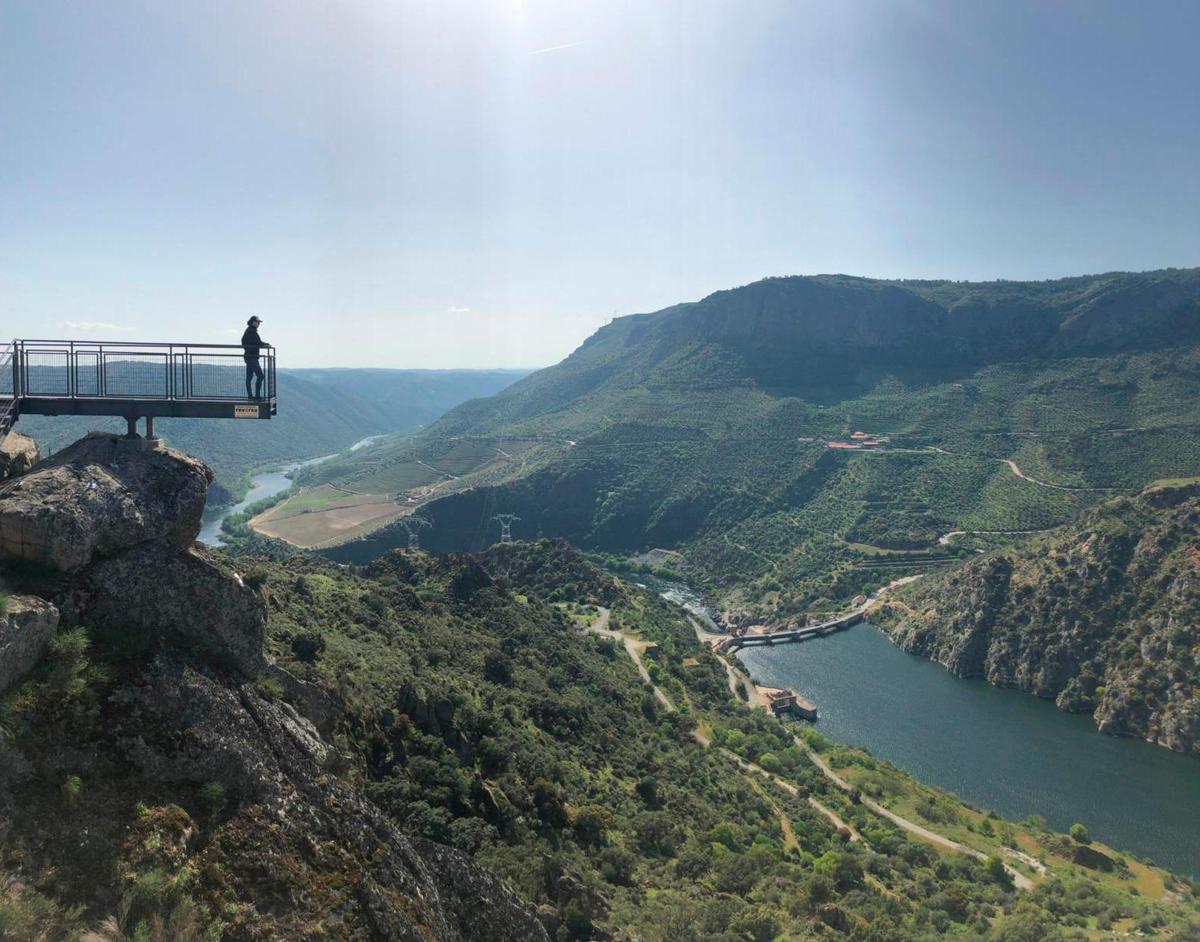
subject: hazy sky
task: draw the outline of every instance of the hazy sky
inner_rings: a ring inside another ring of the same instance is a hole
[[[1200,264],[1200,2],[926,1],[862,2],[496,0],[404,2],[0,0],[0,315],[4,335],[229,342],[250,313],[259,313],[284,365],[533,366],[557,361],[612,315],[651,310],[773,274],[840,272],[879,276],[1032,277]]]

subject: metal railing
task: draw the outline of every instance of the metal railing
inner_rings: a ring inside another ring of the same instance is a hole
[[[14,376],[15,362],[14,357],[15,343],[14,346],[0,352],[0,442],[4,439],[15,423],[17,418],[17,402],[14,385]]]
[[[256,378],[247,390],[247,370],[241,345],[154,343],[120,343],[89,341],[15,340],[6,361],[0,356],[0,401],[26,399],[133,400],[215,402],[247,401],[257,389]],[[265,345],[260,351],[259,362],[264,374],[260,399],[273,401],[276,395],[275,348]]]

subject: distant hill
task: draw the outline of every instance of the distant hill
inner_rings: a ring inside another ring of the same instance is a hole
[[[1067,522],[1094,502],[1200,468],[1200,269],[1101,275],[1042,282],[883,281],[838,275],[770,279],[660,311],[615,319],[556,366],[534,373],[494,396],[462,404],[368,473],[393,485],[412,480],[417,502],[434,523],[421,542],[435,549],[479,548],[497,536],[494,513],[516,513],[515,537],[563,537],[581,547],[625,556],[656,547],[679,550],[682,573],[721,602],[732,620],[784,620],[805,609],[831,607],[897,576],[953,564],[965,552]],[[404,533],[392,527],[329,552],[338,559],[363,559],[402,542]],[[875,449],[829,449],[856,431],[890,438]],[[470,448],[477,456],[508,454],[473,466],[440,464]],[[366,467],[325,468],[353,489]]]
[[[915,583],[888,605],[880,623],[901,647],[942,664],[959,676],[978,677],[1054,699],[1062,709],[1092,714],[1102,731],[1141,737],[1184,753],[1200,754],[1200,479],[1159,484],[1134,497],[1120,497],[1092,509],[1077,522],[1039,538],[1016,551],[998,552],[971,562],[960,570]]]
[[[286,461],[334,453],[369,435],[416,430],[465,400],[493,394],[524,375],[523,371],[491,370],[284,369],[279,371],[279,414],[269,422],[218,420],[165,419],[157,422],[157,432],[176,446],[206,460],[215,469],[218,481],[211,498],[223,501],[241,489],[244,477],[254,468]],[[119,419],[22,417],[19,430],[38,441],[44,451],[57,451],[91,429],[123,431],[126,423]]]
[[[619,318],[592,336],[562,363],[535,373],[489,401],[466,404],[445,418],[440,429],[457,434],[491,432],[538,418],[579,431],[587,427],[576,422],[605,400],[638,389],[711,389],[731,386],[826,403],[869,392],[887,374],[914,381],[951,381],[993,364],[1124,354],[1200,343],[1200,268],[1132,274],[1122,273],[1040,282],[887,281],[838,275],[772,278],[652,313]]]

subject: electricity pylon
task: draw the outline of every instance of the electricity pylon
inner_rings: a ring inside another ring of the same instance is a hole
[[[419,533],[420,529],[431,526],[431,521],[425,518],[416,516],[406,516],[399,518],[399,522],[408,535],[408,547],[410,551],[415,551],[419,550]]]
[[[505,544],[512,543],[511,527],[513,522],[522,519],[514,514],[498,514],[492,518],[501,524],[501,534],[500,543]]]

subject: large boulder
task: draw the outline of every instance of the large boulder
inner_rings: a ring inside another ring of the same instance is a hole
[[[92,433],[23,475],[0,483],[0,559],[30,561],[68,572],[83,568],[95,559],[109,557],[149,542],[164,541],[181,549],[189,547],[199,532],[208,486],[214,478],[210,469],[200,460],[158,444]]]
[[[178,641],[208,657],[223,661],[243,674],[255,678],[269,666],[264,650],[267,620],[266,605],[260,592],[245,584],[241,577],[213,556],[199,549],[180,552],[153,542],[97,562],[78,575],[70,603],[73,618],[113,631],[134,631],[144,635],[162,635]]]
[[[40,454],[37,442],[19,433],[11,432],[0,441],[0,480],[27,473],[39,461]]]
[[[59,613],[53,605],[40,599],[27,596],[0,596],[0,692],[4,691],[33,667],[40,658],[47,644],[54,634],[59,620]]]

